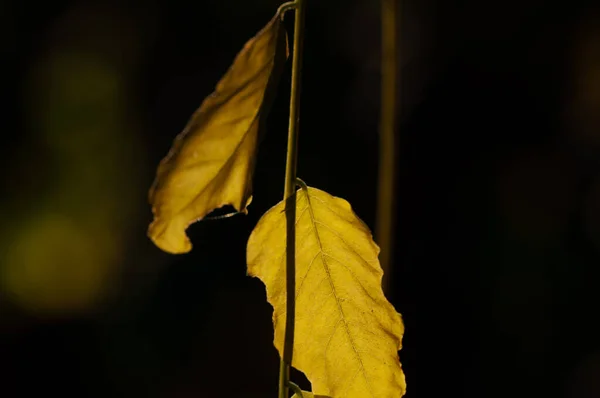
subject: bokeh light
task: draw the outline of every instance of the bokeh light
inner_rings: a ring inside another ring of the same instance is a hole
[[[28,129],[27,143],[14,154],[15,170],[22,170],[20,178],[32,181],[34,194],[24,197],[17,213],[10,215],[11,220],[2,230],[2,241],[7,258],[0,266],[3,289],[15,304],[44,316],[91,310],[113,293],[131,227],[136,224],[140,199],[145,199],[144,188],[138,182],[140,146],[134,100],[130,94],[131,86],[127,58],[136,55],[130,38],[119,42],[112,41],[115,27],[110,13],[84,7],[74,9],[49,30],[45,46],[32,63],[23,81],[23,107]],[[33,159],[26,145],[35,147],[44,156]],[[42,176],[48,180],[35,184],[35,180]],[[45,170],[37,172],[32,164]]]

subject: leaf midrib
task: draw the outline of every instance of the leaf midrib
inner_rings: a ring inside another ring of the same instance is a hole
[[[230,164],[239,150],[250,134],[250,132],[257,122],[262,110],[265,95],[263,89],[263,94],[261,99],[261,103],[253,117],[248,129],[244,132],[242,137],[229,155],[226,160],[222,162],[216,173],[189,202],[176,212],[176,216],[183,213],[204,194],[210,185],[222,174],[224,169]],[[261,72],[269,67],[272,71],[275,60],[274,56],[259,72]],[[248,81],[243,85],[245,86],[249,85]],[[241,203],[242,209],[245,205],[245,203]],[[221,205],[221,207],[227,205],[227,203]],[[256,76],[261,75],[257,72]],[[259,134],[256,130],[255,134]],[[239,208],[238,211],[243,210]]]
[[[307,204],[314,233],[319,247],[319,251],[323,265],[325,271],[337,305],[346,333],[350,341],[352,348],[359,363],[361,372],[364,378],[371,396],[374,397],[372,389],[366,374],[362,359],[357,350],[355,344],[354,339],[352,338],[346,318],[335,288],[328,264],[326,260],[326,254],[323,249],[323,247],[318,230],[315,216],[312,207],[310,196],[308,189],[302,188],[306,195],[307,200]]]

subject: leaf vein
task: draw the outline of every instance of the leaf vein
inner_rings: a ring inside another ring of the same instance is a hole
[[[358,352],[353,338],[348,326],[345,315],[335,288],[329,267],[325,258],[325,255],[317,226],[317,222],[311,204],[311,197],[315,197],[309,194],[308,190],[304,190],[307,198],[309,211],[313,228],[320,250],[324,269],[327,275],[330,286],[333,292],[344,327],[352,348],[359,363],[359,367],[366,382],[371,396],[374,397],[373,391],[367,376],[362,359]]]
[[[314,221],[327,229],[342,241],[347,248],[351,251],[365,264],[370,268],[373,268],[373,265],[358,253],[340,234],[329,226],[319,221]]]

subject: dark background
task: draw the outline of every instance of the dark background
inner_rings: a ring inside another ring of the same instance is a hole
[[[249,215],[195,224],[189,230],[195,248],[189,255],[171,256],[156,249],[144,235],[151,216],[146,196],[158,163],[203,97],[209,94],[243,44],[271,18],[279,2],[272,0],[171,2],[152,0],[139,4],[102,1],[0,2],[0,34],[4,104],[2,108],[0,264],[0,396],[10,398],[55,394],[84,397],[276,397],[278,357],[272,345],[271,308],[266,301],[263,284],[245,276],[245,243],[259,217],[282,198],[290,73],[284,75],[260,151]],[[600,397],[599,286],[600,234],[600,14],[593,2],[495,1],[404,0],[401,21],[401,112],[396,242],[390,299],[405,319],[406,332],[400,357],[407,377],[409,398],[424,397]],[[373,229],[375,217],[379,94],[379,5],[375,0],[308,1],[299,172],[306,183],[350,200],[357,214]],[[300,374],[293,374],[298,384],[309,387]]]

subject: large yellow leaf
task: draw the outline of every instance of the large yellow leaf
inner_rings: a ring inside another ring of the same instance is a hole
[[[201,219],[215,209],[229,204],[244,213],[251,200],[252,177],[257,149],[258,138],[281,67],[287,57],[287,39],[282,24],[280,12],[253,38],[245,44],[228,71],[218,83],[214,92],[204,100],[200,107],[193,115],[182,133],[176,138],[168,155],[161,161],[149,197],[154,217],[147,234],[160,249],[172,253],[184,253],[190,251],[192,246],[185,232],[189,224]]]
[[[305,373],[312,385],[313,393],[340,398],[397,398],[403,395],[406,387],[404,376],[398,356],[404,329],[401,317],[386,299],[381,288],[382,271],[378,259],[379,249],[366,225],[354,214],[349,203],[315,188],[297,191],[296,248],[296,306],[293,366]],[[286,229],[284,202],[280,202],[263,216],[252,233],[247,246],[248,273],[261,279],[266,286],[268,300],[274,308],[275,345],[281,356],[283,348],[285,319],[285,263]]]

